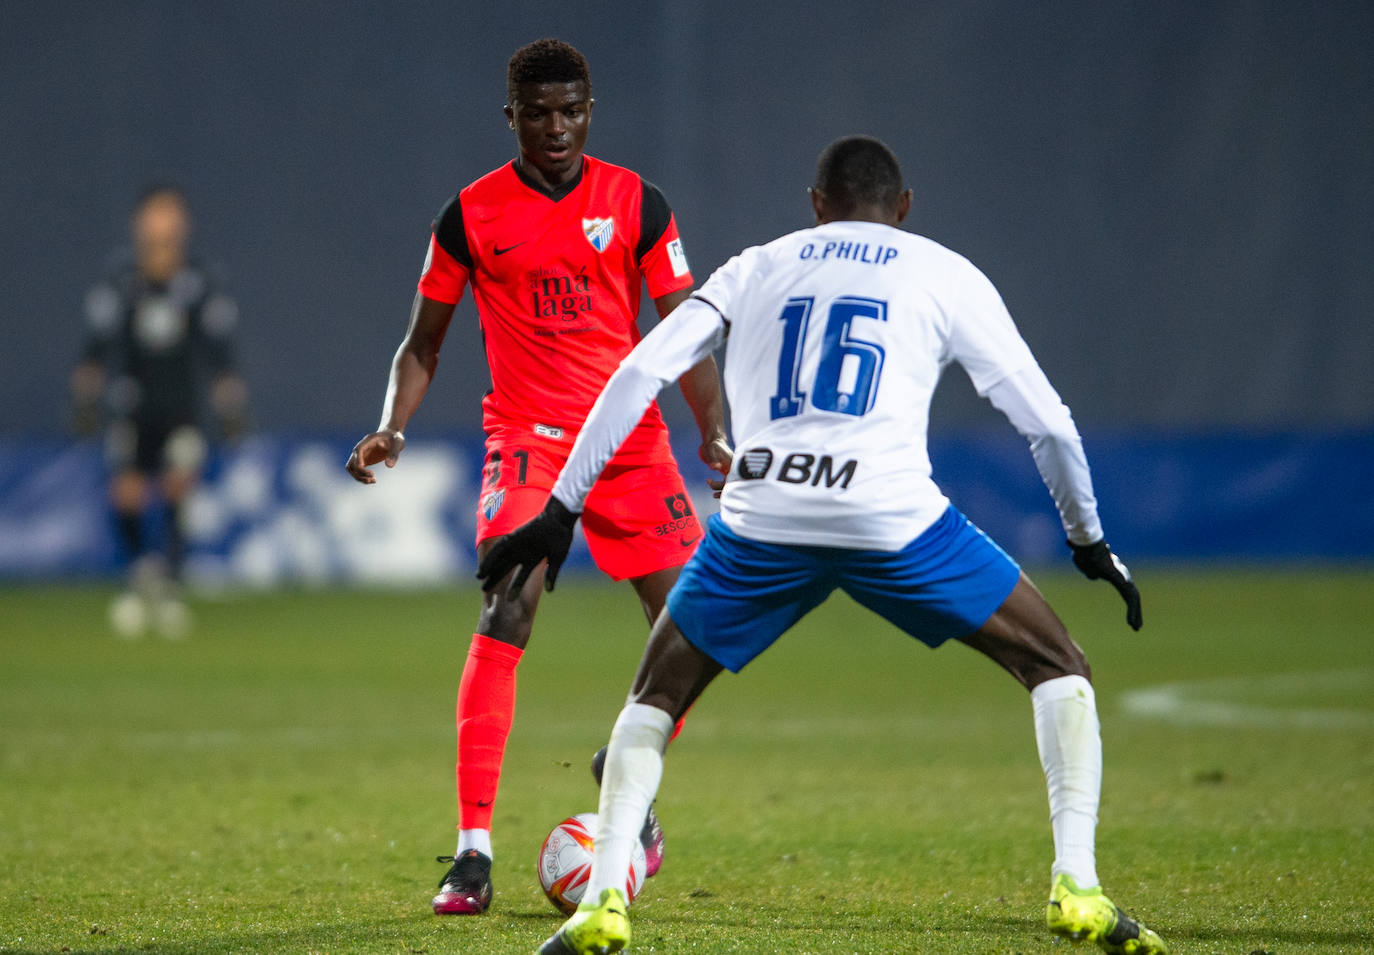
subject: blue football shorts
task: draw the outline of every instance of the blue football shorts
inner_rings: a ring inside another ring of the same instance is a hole
[[[667,597],[667,611],[690,643],[730,670],[736,673],[838,588],[929,647],[976,632],[1001,605],[1019,580],[1020,569],[1014,560],[952,505],[933,525],[898,552],[769,543],[745,538],[730,530],[717,513],[708,519],[706,536]]]

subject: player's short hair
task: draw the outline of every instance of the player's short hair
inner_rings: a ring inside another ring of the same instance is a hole
[[[508,105],[515,102],[520,84],[564,83],[581,81],[586,84],[589,96],[591,91],[590,73],[586,59],[575,47],[559,39],[545,38],[533,42],[517,50],[510,59],[508,66]]]
[[[895,206],[903,189],[903,178],[897,157],[888,146],[876,138],[856,135],[838,139],[823,149],[818,160],[815,187],[824,194],[830,205],[838,214],[845,214],[863,205]]]

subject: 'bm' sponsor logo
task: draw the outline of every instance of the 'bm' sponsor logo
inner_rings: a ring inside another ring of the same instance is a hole
[[[793,452],[784,457],[774,479],[791,484],[809,484],[814,487],[820,486],[823,481],[827,488],[836,487],[847,488],[857,469],[857,459],[851,459],[836,467],[835,460],[829,455],[818,455],[802,452]],[[774,459],[773,452],[767,448],[752,448],[740,454],[738,467],[741,478],[748,480],[768,478]]]
[[[765,478],[773,462],[773,452],[767,448],[752,448],[743,452],[739,457],[739,472],[742,479],[753,480]]]

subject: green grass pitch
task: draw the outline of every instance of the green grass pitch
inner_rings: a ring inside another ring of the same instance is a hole
[[[629,588],[569,578],[545,603],[520,679],[520,698],[495,820],[497,902],[485,917],[437,919],[427,905],[453,844],[453,695],[477,607],[476,591],[283,593],[196,602],[197,630],[185,643],[118,641],[103,626],[108,590],[75,588],[0,590],[0,952],[528,953],[560,923],[535,881],[534,858],[545,833],[566,814],[596,809],[588,759],[608,734],[636,664],[646,629]],[[1064,953],[1042,928],[1052,844],[1026,693],[990,663],[956,644],[930,653],[842,597],[834,598],[744,673],[711,686],[669,752],[659,809],[668,837],[667,863],[633,908],[634,952]],[[1098,857],[1107,892],[1165,936],[1177,953],[1369,953],[1374,942],[1374,572],[1142,569],[1146,629],[1132,634],[1112,589],[1058,571],[1037,578],[1093,661],[1104,732],[1106,769]]]

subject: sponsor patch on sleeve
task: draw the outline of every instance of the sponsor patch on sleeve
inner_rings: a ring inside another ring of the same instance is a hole
[[[690,270],[680,237],[669,242],[667,248],[669,258],[674,276],[679,277],[686,275]]]

